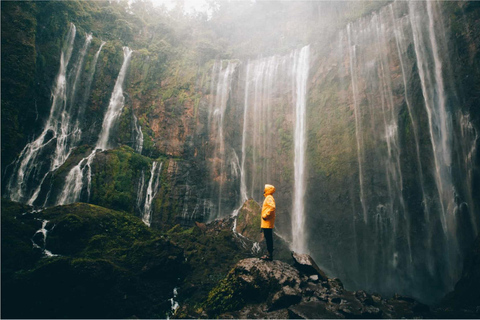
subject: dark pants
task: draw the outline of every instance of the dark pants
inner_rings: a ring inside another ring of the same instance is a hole
[[[266,228],[262,228],[266,242],[267,247],[267,251],[271,254],[273,253],[273,229]]]

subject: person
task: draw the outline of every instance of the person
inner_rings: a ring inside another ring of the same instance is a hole
[[[265,185],[264,195],[265,199],[263,203],[261,214],[261,228],[263,232],[266,241],[267,247],[267,254],[261,257],[261,259],[271,261],[273,260],[273,231],[275,219],[275,208],[276,210],[275,201],[272,194],[275,192],[275,186],[268,184]]]

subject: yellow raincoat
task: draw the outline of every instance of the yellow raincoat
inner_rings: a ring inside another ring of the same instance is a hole
[[[272,195],[275,191],[275,187],[272,185],[266,184],[264,194],[265,198],[262,209],[261,216],[262,217],[261,222],[261,228],[269,229],[273,229],[274,228],[275,216],[275,201]]]

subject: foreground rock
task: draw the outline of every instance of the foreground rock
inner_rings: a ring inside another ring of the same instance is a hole
[[[340,280],[328,278],[308,255],[299,255],[294,253],[295,259],[295,267],[280,261],[270,262],[255,258],[245,259],[239,262],[230,272],[210,293],[205,305],[205,309],[209,317],[230,318],[377,318],[426,317],[429,312],[429,307],[418,302],[413,299],[399,296],[387,300],[377,295],[372,295],[362,291],[347,291]]]
[[[33,211],[30,207],[2,200],[2,307],[1,314],[2,318],[125,318],[133,317],[146,318],[164,318],[170,314],[173,291],[186,272],[184,250],[174,244],[156,231],[147,227],[139,218],[120,212],[93,205],[80,203],[49,208],[42,211]]]

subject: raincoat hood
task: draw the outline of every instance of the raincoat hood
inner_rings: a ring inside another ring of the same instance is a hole
[[[272,195],[276,190],[274,186],[269,184],[266,184],[265,186],[264,195],[265,197],[269,195]]]

